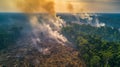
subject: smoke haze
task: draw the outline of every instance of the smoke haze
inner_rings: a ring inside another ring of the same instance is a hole
[[[58,43],[62,45],[64,45],[67,41],[67,39],[60,33],[61,29],[65,24],[65,22],[61,19],[58,17],[56,17],[55,5],[55,1],[53,0],[36,0],[38,1],[30,0],[17,0],[17,4],[16,4],[19,9],[24,13],[27,15],[28,15],[29,21],[29,28],[30,26],[29,30],[32,32],[23,31],[26,33],[22,35],[29,35],[25,38],[31,39],[28,41],[32,41],[33,46],[41,52],[43,48],[41,46],[40,48],[40,43],[46,43],[44,42],[51,43]],[[35,14],[33,13],[37,13],[39,12],[43,12],[40,14]]]
[[[38,12],[36,13],[41,12],[49,13],[51,15],[55,15],[56,11],[55,10],[55,0],[35,0],[37,1],[31,0],[17,0],[16,3],[17,1],[16,5],[22,12],[29,13],[35,13]]]

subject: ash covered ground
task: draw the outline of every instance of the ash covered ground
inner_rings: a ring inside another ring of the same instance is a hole
[[[59,67],[68,66],[72,66],[83,67],[84,64],[82,62],[79,58],[80,56],[78,55],[80,55],[70,42],[68,41],[66,37],[64,37],[61,33],[61,28],[65,26],[66,25],[65,21],[64,21],[58,17],[54,17],[49,15],[31,15],[28,17],[27,15],[26,21],[21,22],[21,20],[16,20],[18,21],[18,25],[15,27],[19,26],[22,27],[19,32],[20,35],[16,35],[19,37],[15,39],[14,43],[10,46],[5,49],[1,50],[0,55],[0,64],[1,66],[12,67],[41,67],[39,66],[46,67],[54,67],[61,66]],[[12,20],[13,22],[13,18],[9,20]],[[19,19],[18,17],[17,19]],[[18,34],[17,32],[16,34]],[[19,23],[20,22],[22,23]]]

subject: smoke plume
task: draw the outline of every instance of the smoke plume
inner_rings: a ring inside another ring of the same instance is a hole
[[[67,8],[69,12],[73,12],[74,10],[74,8],[72,4],[70,3],[68,3]]]
[[[17,0],[17,6],[21,11],[27,15],[28,15],[29,21],[30,32],[27,32],[25,29],[24,33],[25,32],[27,37],[25,38],[31,39],[28,41],[32,41],[33,46],[36,47],[40,52],[44,51],[42,50],[43,48],[38,44],[44,43],[45,43],[45,42],[49,44],[52,43],[58,43],[62,45],[64,45],[67,41],[67,40],[60,32],[61,28],[65,25],[65,22],[61,19],[58,17],[56,17],[55,5],[55,1],[53,0]],[[33,13],[38,13],[41,12],[40,14],[35,14]]]
[[[19,9],[23,12],[28,13],[35,13],[38,12],[36,13],[40,12],[49,13],[51,15],[55,15],[56,11],[55,10],[55,1],[53,0],[18,0],[16,1],[17,3],[16,4]]]

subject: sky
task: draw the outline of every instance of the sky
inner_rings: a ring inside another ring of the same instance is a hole
[[[48,1],[54,1],[55,4],[53,5],[54,7],[55,12],[62,12],[60,13],[69,12],[77,12],[75,13],[85,12],[100,13],[120,13],[120,0],[47,0]],[[17,0],[0,0],[0,12],[22,12],[20,7],[24,8],[24,4],[25,6],[28,2],[29,3],[30,0],[23,0],[27,2],[26,3],[22,3],[21,6],[18,7],[16,1]],[[38,2],[38,1],[38,0],[34,0],[34,2],[31,0],[30,4],[31,2],[35,3]],[[41,2],[46,0],[44,0],[39,0],[41,3],[37,3],[39,4],[43,3]],[[37,8],[38,8],[40,7],[36,7],[37,6],[42,6],[40,5],[36,5],[34,6]],[[47,4],[45,5],[49,7],[49,4]],[[33,6],[29,6],[32,7],[34,8]],[[29,9],[28,5],[27,6]],[[52,8],[51,6],[50,8]],[[37,9],[36,11],[38,11]]]

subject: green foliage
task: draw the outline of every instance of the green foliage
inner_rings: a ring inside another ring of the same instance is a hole
[[[119,39],[120,41],[119,37],[120,33],[116,30],[114,28],[114,30],[110,28],[103,27],[101,28],[97,28],[86,25],[82,25],[74,24],[73,25],[65,27],[64,29],[63,27],[63,31],[62,31],[64,35],[68,38],[68,40],[75,44],[76,48],[79,50],[81,58],[83,58],[85,62],[87,67],[119,67],[120,63],[120,44]]]
[[[101,59],[99,56],[93,56],[90,61],[90,63],[91,67],[95,66],[94,67],[96,66],[97,67],[99,66],[99,63]]]
[[[12,27],[6,26],[4,26],[8,28],[0,27],[0,50],[8,47],[9,46],[13,45],[17,39],[20,34],[21,27],[11,26]]]
[[[113,30],[111,27],[101,27],[99,28],[93,27],[89,25],[83,25],[73,24],[71,25],[62,29],[65,31],[65,29],[67,33],[68,31],[67,30],[71,31],[68,33],[70,34],[74,34],[75,35],[80,33],[81,34],[89,35],[93,36],[97,36],[102,37],[101,39],[109,41],[116,41],[114,42],[119,41],[120,41],[120,36],[119,38],[120,32],[119,33],[118,29],[114,28]]]

